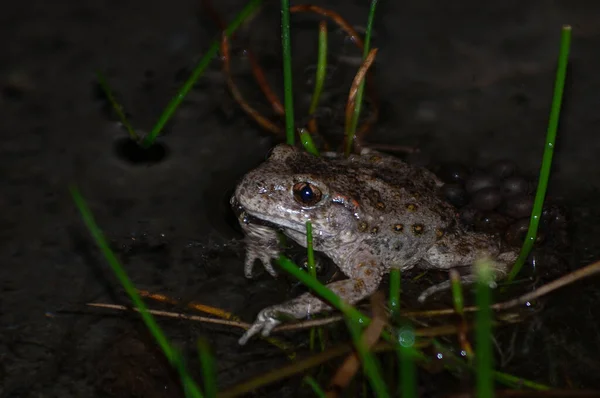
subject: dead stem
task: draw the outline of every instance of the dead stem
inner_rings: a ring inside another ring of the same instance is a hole
[[[375,48],[370,50],[354,78],[349,93],[345,113],[345,130],[346,128],[345,140],[347,140],[348,131],[351,128],[354,111],[356,104],[356,97],[360,86],[366,76],[368,70],[374,61],[378,50],[379,49]],[[352,140],[356,140],[356,131],[355,136]],[[347,147],[345,143],[343,147]]]
[[[234,99],[246,113],[265,129],[275,134],[282,134],[283,130],[248,104],[241,92],[234,83],[230,68],[229,41],[226,37],[222,38],[221,51],[223,63],[223,70],[228,87]],[[290,8],[290,13],[311,12],[329,18],[346,33],[360,50],[364,48],[364,43],[354,28],[336,12],[317,6],[305,4],[306,5],[297,5]],[[244,49],[249,61],[253,75],[259,87],[277,115],[284,116],[285,110],[277,95],[269,84],[264,72],[253,53],[248,49]],[[369,78],[367,80],[367,93],[373,104],[369,117],[357,130],[355,134],[355,144],[357,148],[361,145],[363,137],[377,120],[379,112],[375,95]],[[201,0],[204,8],[217,25],[222,32],[225,24],[209,0]],[[311,134],[318,135],[317,121],[312,117],[308,123],[308,129]]]
[[[250,63],[253,74],[261,90],[272,106],[275,112],[280,115],[284,115],[284,108],[277,96],[271,88],[259,63],[253,53],[249,48],[244,48],[244,52],[247,56]],[[206,11],[215,22],[221,31],[221,32],[225,30],[226,26],[219,14],[215,9],[211,1],[207,0],[202,0],[201,2]],[[235,39],[235,34],[231,36],[231,40]]]
[[[515,299],[492,305],[491,308],[497,311],[509,309],[545,295],[557,289],[594,274],[600,271],[600,260],[575,271],[543,286],[530,293],[525,294]],[[250,324],[237,320],[238,318],[218,308],[192,303],[189,307],[229,319],[217,319],[208,317],[196,316],[164,311],[149,310],[151,314],[161,316],[237,327],[245,330],[249,328]],[[334,316],[326,318],[310,320],[282,325],[275,328],[272,332],[277,332],[304,329],[331,324],[343,320],[343,316]],[[421,337],[438,336],[444,334],[453,334],[457,332],[457,327],[453,325],[443,325],[436,327],[431,327],[415,330],[415,335]],[[402,311],[401,315],[407,317],[431,317],[452,315],[456,313],[453,308],[424,311]],[[176,304],[177,302],[163,295],[140,291],[141,295],[169,303]],[[89,306],[114,309],[125,311],[130,309],[125,306],[101,303],[88,303]],[[475,312],[478,308],[473,306],[463,308],[465,312]]]
[[[532,292],[523,295],[518,298],[501,303],[495,304],[491,306],[494,310],[501,310],[506,309],[527,303],[527,302],[540,297],[560,288],[592,275],[596,273],[600,272],[600,261],[596,262],[574,271],[540,287]]]
[[[523,295],[515,299],[491,305],[491,308],[497,311],[504,310],[523,304],[547,294],[559,288],[563,287],[579,280],[590,276],[596,273],[600,272],[600,260],[561,277],[529,293]],[[408,311],[400,313],[405,316],[424,316],[428,317],[437,316],[450,315],[455,313],[454,309],[442,309],[438,310],[418,311]],[[474,312],[478,310],[477,306],[464,307],[464,312]]]
[[[318,6],[306,4],[298,5],[290,7],[290,13],[303,12],[310,12],[318,14],[326,17],[330,19],[343,29],[345,32],[358,47],[361,51],[365,45],[359,35],[353,27],[337,13],[331,10],[326,9]]]
[[[327,350],[321,353],[315,354],[305,359],[299,360],[286,366],[277,369],[237,385],[218,394],[218,398],[228,398],[240,396],[258,388],[293,376],[297,374],[305,373],[309,370],[343,355],[352,352],[353,348],[351,344],[344,344]],[[375,344],[372,351],[377,353],[391,351],[395,349],[391,344],[384,342],[380,342]]]
[[[290,12],[311,12],[329,18],[335,23],[348,35],[361,52],[365,46],[357,31],[345,19],[335,12],[318,6],[305,4],[303,5],[297,5],[290,8]],[[365,122],[357,130],[354,141],[356,150],[360,150],[364,137],[375,123],[378,119],[379,113],[379,108],[376,94],[372,83],[372,79],[368,78],[366,80],[367,95],[372,100],[372,108],[369,116]],[[309,131],[312,131],[309,125]]]
[[[229,45],[229,41],[226,35],[222,33],[221,47],[221,51],[223,63],[223,70],[226,80],[226,81],[231,93],[235,100],[249,116],[253,118],[259,125],[268,131],[277,134],[283,134],[282,129],[263,116],[246,102],[241,93],[233,81],[231,74],[230,66]]]
[[[246,49],[246,53],[251,66],[252,71],[255,78],[261,90],[269,102],[270,102],[273,109],[279,116],[284,116],[285,112],[283,105],[269,84],[263,71],[258,61],[254,55],[250,50]]]
[[[214,318],[201,316],[182,314],[184,313],[177,313],[166,311],[154,310],[148,309],[148,313],[158,316],[189,320],[235,327],[241,328],[247,330],[251,325],[245,322],[228,320]],[[102,303],[86,303],[87,306],[125,311],[130,311],[141,312],[136,308],[131,308],[121,305]]]
[[[373,312],[373,320],[365,330],[361,338],[366,347],[371,350],[378,341],[383,330],[387,323],[387,313],[385,310],[385,298],[382,292],[378,290],[371,298],[371,305]],[[345,390],[361,367],[361,362],[356,352],[354,352],[347,356],[343,363],[339,366],[336,372],[330,382],[326,394],[327,397],[332,398],[337,397],[344,390]]]

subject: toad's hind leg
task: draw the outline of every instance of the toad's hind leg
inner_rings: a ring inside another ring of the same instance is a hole
[[[245,345],[249,338],[258,333],[266,336],[270,334],[271,330],[286,318],[301,319],[320,312],[333,310],[330,305],[311,293],[305,293],[287,302],[265,308],[258,315],[254,323],[238,342]],[[356,262],[356,267],[344,267],[345,273],[350,279],[333,282],[326,286],[344,301],[350,304],[356,303],[374,293],[377,289],[382,278],[381,269],[373,259]]]
[[[374,293],[378,287],[382,277],[380,269],[376,264],[375,260],[359,261],[356,266],[345,269],[345,273],[349,279],[332,282],[325,286],[344,301],[350,304],[354,304]],[[279,313],[298,319],[314,314],[325,311],[331,311],[332,307],[327,303],[311,293],[304,293],[296,298],[277,306],[269,307],[272,309],[278,309]]]
[[[466,266],[471,267],[468,274],[461,276],[461,284],[471,284],[477,281],[474,271],[472,267],[476,260],[486,258],[492,260],[494,279],[499,279],[505,276],[509,268],[518,257],[518,253],[514,251],[508,251],[500,253],[499,239],[487,234],[480,233],[459,231],[459,232],[445,236],[429,249],[424,258],[423,268],[442,269],[447,269]],[[451,285],[451,281],[446,281],[429,288],[422,292],[418,299],[421,302],[425,301],[429,296],[437,292],[449,289]]]

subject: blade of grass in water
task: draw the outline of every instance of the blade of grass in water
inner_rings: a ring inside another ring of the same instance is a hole
[[[305,376],[303,380],[304,382],[310,386],[317,397],[322,398],[326,398],[326,395],[324,390],[322,389],[314,378],[310,376]]]
[[[417,397],[417,378],[414,360],[417,356],[414,346],[415,340],[415,336],[411,327],[403,327],[398,333],[399,348],[397,348],[400,366],[400,382],[399,389],[403,398],[408,398]]]
[[[310,134],[307,129],[303,128],[299,128],[299,134],[301,142],[306,151],[316,156],[319,156],[319,152],[314,143]]]
[[[97,72],[97,76],[98,82],[107,98],[111,104],[114,110],[117,114],[121,122],[128,132],[132,140],[138,142],[139,138],[132,126],[127,119],[123,111],[123,107],[117,102],[104,76],[99,72]]]
[[[357,92],[353,117],[351,125],[349,129],[346,133],[346,142],[345,155],[348,156],[351,152],[354,139],[360,116],[363,95],[366,78],[362,83],[361,83]],[[366,29],[363,53],[363,59],[366,59],[367,55],[369,54],[371,37],[372,30],[375,12],[378,0],[371,0],[369,15]]]
[[[194,69],[191,75],[186,81],[174,98],[171,100],[148,135],[142,140],[142,145],[145,149],[152,145],[166,124],[170,119],[178,107],[215,56],[219,51],[221,40],[217,39],[211,45],[205,54]],[[230,36],[240,27],[242,23],[256,11],[261,4],[263,0],[251,0],[242,10],[225,30],[225,35]]]
[[[282,21],[281,26],[282,30],[281,34],[282,40],[283,64],[284,84],[284,102],[285,114],[286,136],[286,140],[289,145],[294,145],[295,141],[294,115],[292,77],[291,50],[290,25],[290,13],[289,0],[281,0],[281,7]]]
[[[314,278],[316,278],[316,268],[315,263],[313,243],[312,228],[312,224],[309,220],[306,223],[307,248],[307,259],[309,274]]]
[[[561,106],[567,69],[571,37],[571,26],[566,25],[562,27],[561,39],[555,83],[554,92],[546,137],[546,141],[536,194],[535,198],[528,232],[518,258],[511,270],[507,278],[508,282],[512,281],[520,271],[533,247],[536,237],[544,202],[551,167],[555,144]]]
[[[456,313],[462,316],[464,313],[464,299],[461,281],[460,280],[460,274],[456,277],[451,279],[451,288],[453,301],[453,305],[455,309]]]
[[[195,383],[186,370],[183,360],[177,352],[172,348],[167,339],[137,292],[134,286],[127,276],[107,242],[101,230],[97,225],[91,212],[76,186],[71,186],[70,191],[73,199],[80,212],[83,220],[90,233],[106,259],[119,281],[139,312],[146,326],[156,341],[171,365],[178,369],[187,396],[198,398],[203,396],[199,388]]]
[[[321,21],[319,27],[318,50],[318,56],[315,80],[315,85],[309,109],[309,115],[313,115],[318,106],[323,87],[327,69],[327,53],[328,49],[327,46],[328,42],[327,21]]]
[[[491,398],[494,394],[492,339],[491,340],[492,326],[491,299],[490,284],[493,279],[492,266],[489,260],[477,261],[475,267],[477,275],[476,296],[476,301],[478,309],[476,316],[476,346],[475,350],[476,368],[476,396],[482,398]]]
[[[357,350],[362,363],[365,374],[374,392],[376,397],[380,397],[384,398],[389,396],[381,371],[379,364],[374,355],[366,345],[362,338],[361,329],[361,325],[349,317],[346,318],[346,323],[352,337],[354,345]]]
[[[401,279],[401,271],[398,269],[392,269],[389,274],[390,282],[389,305],[392,319],[396,319],[399,313],[400,307],[400,301]]]
[[[214,358],[210,351],[210,345],[208,341],[201,337],[198,341],[197,346],[201,363],[203,376],[205,397],[210,398],[214,398],[217,396],[216,375],[215,369]]]
[[[313,241],[312,230],[312,223],[309,221],[306,222],[307,244],[307,262],[309,274],[316,279],[316,267],[314,255]],[[315,344],[315,340],[318,334],[321,351],[324,351],[325,348],[323,335],[322,328],[312,328],[310,332],[309,346],[311,350],[314,350]]]
[[[314,278],[316,278],[316,269],[314,257],[313,243],[312,230],[312,225],[310,221],[306,221],[307,256],[307,263],[308,273]],[[311,328],[310,332],[309,345],[311,351],[314,350],[315,344],[316,332],[317,328]]]

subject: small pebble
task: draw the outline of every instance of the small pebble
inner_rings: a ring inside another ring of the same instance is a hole
[[[469,199],[465,190],[461,185],[457,184],[445,184],[442,188],[442,193],[445,199],[449,202],[456,207],[463,207],[468,203]]]
[[[523,196],[518,196],[507,199],[503,208],[503,213],[509,216],[514,218],[518,218],[529,217],[533,208],[534,199],[529,196],[521,195]]]
[[[458,183],[462,185],[469,176],[469,170],[464,165],[457,163],[446,163],[441,166],[437,174],[442,181],[449,183]]]
[[[529,227],[530,220],[527,218],[522,218],[514,223],[506,230],[505,235],[505,239],[508,244],[515,246],[521,246],[523,243],[527,234]],[[538,244],[543,242],[545,238],[545,233],[542,231],[538,231],[535,243]]]
[[[516,164],[514,162],[507,160],[500,160],[495,162],[490,166],[489,171],[492,175],[499,179],[504,179],[511,176],[516,172],[517,168]]]
[[[505,197],[509,197],[529,193],[529,185],[528,181],[524,178],[519,176],[512,176],[505,179],[502,183],[502,192]]]
[[[465,183],[465,187],[468,193],[472,194],[484,188],[493,187],[498,187],[498,182],[496,178],[489,174],[481,172],[476,172],[467,179]]]
[[[502,201],[502,197],[501,193],[499,189],[495,187],[487,187],[476,191],[472,199],[472,203],[475,208],[480,210],[489,211],[493,210],[499,206]]]
[[[498,213],[494,212],[487,212],[476,215],[474,226],[476,230],[480,232],[495,233],[503,230],[509,225],[509,220],[504,216]]]
[[[542,224],[550,226],[553,228],[566,228],[568,222],[566,213],[565,209],[557,205],[551,204],[543,208],[541,220]]]

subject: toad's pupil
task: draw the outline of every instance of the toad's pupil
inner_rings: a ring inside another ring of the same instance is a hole
[[[310,186],[309,185],[305,185],[300,191],[299,193],[301,198],[303,202],[311,202],[314,198],[314,193]]]

